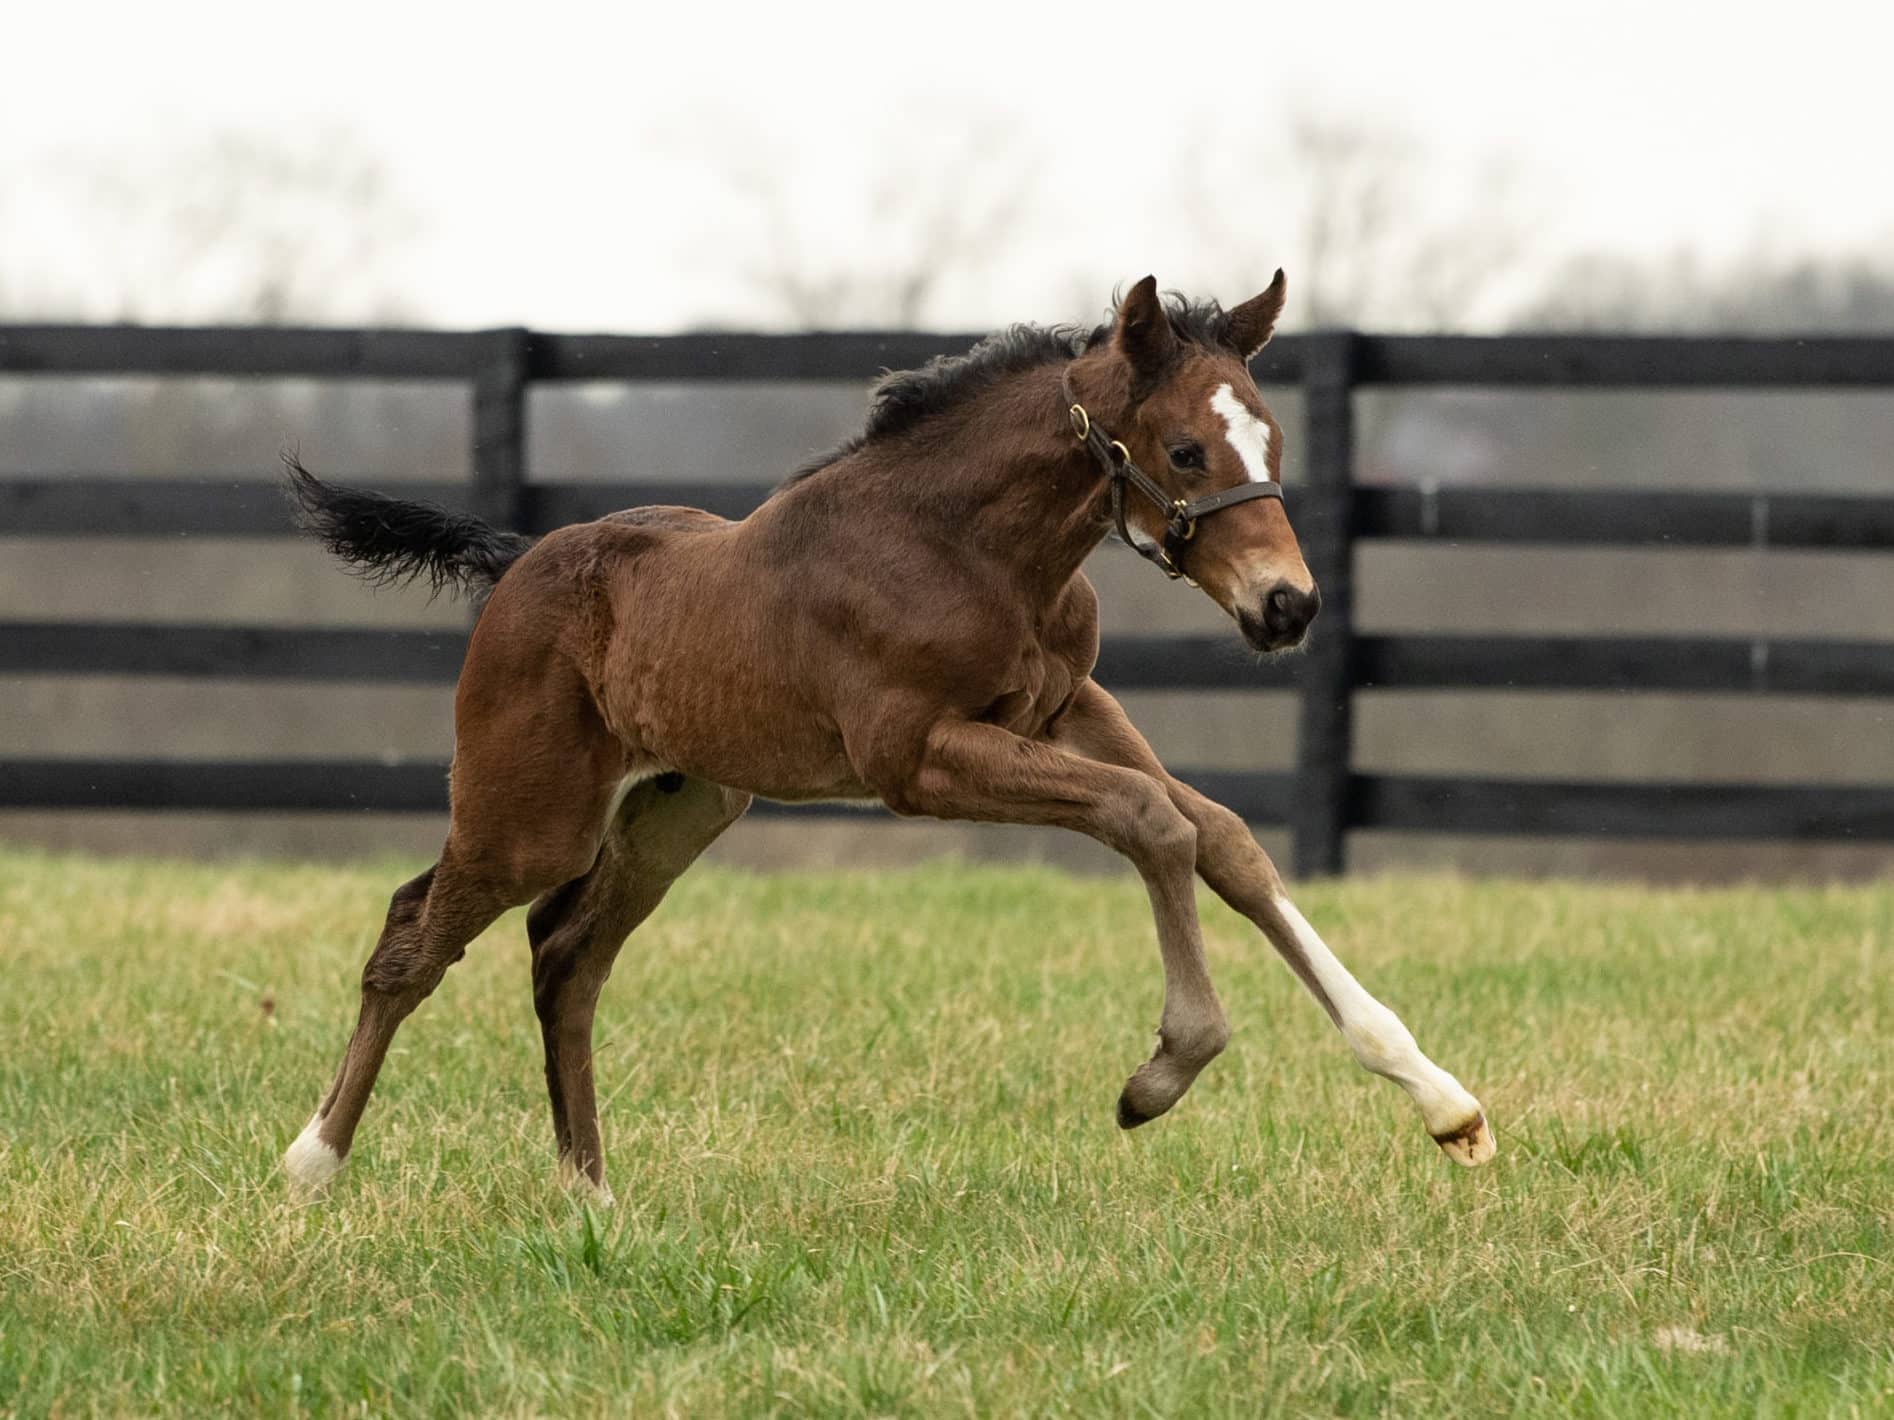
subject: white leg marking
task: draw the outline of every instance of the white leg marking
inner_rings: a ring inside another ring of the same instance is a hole
[[[609,1209],[615,1205],[615,1197],[608,1183],[594,1183],[587,1174],[578,1169],[570,1156],[562,1156],[559,1161],[558,1171],[560,1184],[574,1195],[600,1209]]]
[[[1302,953],[1338,1017],[1343,1036],[1364,1068],[1401,1084],[1419,1107],[1425,1126],[1452,1158],[1471,1167],[1493,1158],[1495,1147],[1478,1101],[1452,1076],[1423,1055],[1410,1031],[1392,1011],[1369,994],[1333,954],[1314,929],[1287,898],[1277,898],[1276,907],[1293,930]]]
[[[1223,418],[1227,432],[1226,437],[1241,461],[1251,482],[1271,482],[1268,458],[1272,430],[1269,425],[1250,411],[1236,396],[1231,385],[1226,382],[1216,390],[1210,401],[1212,410]]]
[[[319,1193],[342,1167],[344,1160],[332,1147],[321,1139],[318,1133],[320,1115],[313,1117],[286,1152],[283,1165],[293,1187],[304,1194]]]

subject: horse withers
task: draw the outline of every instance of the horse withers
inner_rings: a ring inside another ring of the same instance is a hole
[[[1125,855],[1141,875],[1153,906],[1165,989],[1156,1049],[1123,1086],[1116,1119],[1127,1130],[1168,1111],[1227,1042],[1230,1028],[1207,969],[1193,890],[1197,876],[1259,928],[1336,1023],[1361,1064],[1403,1086],[1442,1149],[1463,1165],[1485,1163],[1495,1148],[1479,1104],[1349,972],[1290,902],[1275,868],[1239,818],[1169,775],[1111,695],[1090,678],[1098,647],[1097,600],[1081,565],[1112,529],[1162,570],[1203,590],[1259,653],[1298,646],[1320,604],[1280,499],[1281,433],[1247,371],[1283,309],[1281,272],[1263,293],[1232,309],[1161,298],[1151,277],[1137,283],[1098,330],[1016,326],[957,356],[881,379],[863,433],[796,473],[741,522],[678,506],[637,508],[530,540],[454,513],[327,485],[290,460],[289,475],[307,527],[365,576],[485,594],[456,691],[450,827],[437,864],[398,889],[362,975],[359,1019],[331,1088],[284,1161],[299,1188],[319,1189],[343,1164],[392,1036],[479,932],[508,908],[527,902],[533,985],[561,1168],[577,1186],[608,1199],[591,1061],[594,1007],[618,950],[682,872],[760,796],[781,801],[878,800],[900,815],[1075,828]]]

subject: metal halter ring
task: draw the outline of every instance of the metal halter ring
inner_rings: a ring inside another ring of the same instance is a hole
[[[1127,447],[1120,441],[1112,440],[1109,445],[1111,449],[1116,451],[1122,464],[1129,466],[1132,462],[1132,457]]]
[[[1068,410],[1070,420],[1076,436],[1082,441],[1086,440],[1090,433],[1090,422],[1088,413],[1081,404],[1073,403]]]

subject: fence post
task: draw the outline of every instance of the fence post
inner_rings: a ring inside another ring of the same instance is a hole
[[[1324,331],[1304,337],[1306,486],[1295,494],[1293,514],[1307,564],[1319,588],[1323,602],[1302,664],[1297,767],[1290,821],[1294,843],[1294,868],[1299,877],[1330,876],[1344,871],[1352,749],[1355,629],[1353,603],[1353,391],[1358,337],[1351,331]]]
[[[506,328],[478,332],[473,374],[472,467],[470,502],[473,514],[497,527],[525,532],[526,419],[529,333],[523,328]]]

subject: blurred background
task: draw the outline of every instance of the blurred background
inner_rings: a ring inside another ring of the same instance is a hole
[[[1098,321],[1116,288],[1150,271],[1167,287],[1237,302],[1288,268],[1287,331],[1894,334],[1894,185],[1886,180],[1885,56],[1894,25],[1878,7],[1806,4],[1780,25],[1674,6],[1249,7],[809,6],[748,15],[669,7],[542,4],[504,17],[453,7],[339,4],[299,13],[220,3],[15,14],[0,92],[0,323],[286,324],[634,332],[890,329],[972,333],[1013,321]],[[1894,403],[1888,392],[1369,390],[1358,395],[1357,476],[1363,483],[1893,493]],[[270,479],[286,442],[321,474],[356,483],[467,478],[472,417],[465,387],[436,382],[0,375],[0,476]],[[1397,546],[1361,549],[1356,608],[1362,630],[1891,639],[1894,558],[1821,551]],[[1894,784],[1894,712],[1887,701],[1841,697],[1434,691],[1362,695],[1353,758],[1363,772],[1818,784]],[[451,697],[443,688],[17,674],[0,681],[0,757],[441,758],[451,745]],[[24,538],[0,523],[0,620],[455,627],[466,613],[413,592],[369,592],[306,546],[274,540]],[[529,396],[529,478],[767,483],[859,426],[861,382],[547,385]],[[1871,875],[1894,867],[1889,843],[1693,843],[1368,833],[1350,842],[1350,865],[1686,877]],[[388,815],[238,815],[0,811],[8,840],[108,850],[328,854],[433,851],[440,821]],[[865,820],[745,823],[714,854],[755,864],[894,863],[941,852],[1100,864],[1089,844],[1041,834]],[[1286,769],[1296,756],[1293,696],[1247,692],[1127,695],[1130,710],[1168,761],[1207,768]],[[1215,609],[1111,545],[1094,560],[1107,632],[1222,631]],[[1288,436],[1288,480],[1300,477],[1301,400],[1286,387],[1264,392]]]

